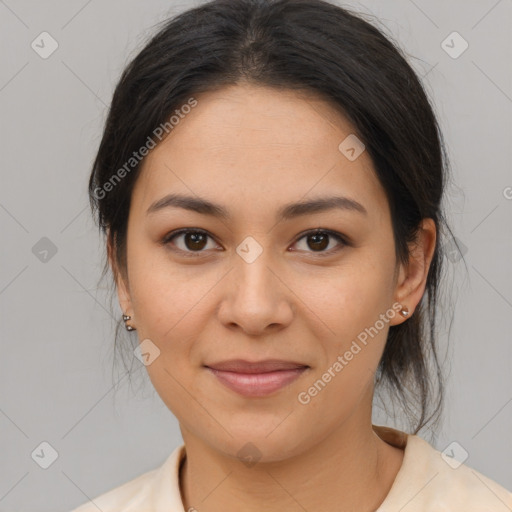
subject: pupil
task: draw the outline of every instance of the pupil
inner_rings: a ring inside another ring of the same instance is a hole
[[[313,238],[314,242],[312,243],[316,243],[320,242],[320,247],[317,245],[316,247],[312,247],[309,243],[311,249],[325,249],[328,245],[328,235],[324,234],[315,234],[310,236],[312,240]]]
[[[192,249],[201,249],[205,246],[205,242],[204,244],[206,238],[204,234],[200,233],[189,233],[185,235],[185,241],[187,248]]]

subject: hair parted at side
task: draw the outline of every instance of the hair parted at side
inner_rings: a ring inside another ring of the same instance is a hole
[[[157,127],[167,122],[170,116],[195,95],[244,81],[258,85],[309,92],[324,98],[354,126],[358,138],[364,143],[389,202],[397,261],[406,264],[422,218],[433,218],[438,235],[423,297],[411,317],[399,325],[391,326],[383,355],[377,371],[376,382],[398,400],[415,433],[440,417],[444,396],[443,377],[437,347],[436,314],[443,259],[442,237],[445,227],[450,234],[441,206],[449,166],[443,139],[431,104],[417,76],[396,43],[360,15],[323,0],[213,0],[164,21],[158,31],[128,65],[117,84],[89,181],[89,195],[92,211],[115,259],[114,273],[126,274],[126,231],[132,191],[140,170],[140,161],[108,188],[104,186],[132,157],[134,152],[143,146]],[[106,258],[102,278],[109,272],[109,262]],[[116,345],[121,324],[121,319],[116,327]]]

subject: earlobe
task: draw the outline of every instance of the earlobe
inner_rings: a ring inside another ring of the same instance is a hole
[[[136,330],[134,329],[136,328],[129,324],[126,323],[130,320],[131,320],[131,316],[123,314],[122,317],[125,324],[125,326],[126,330],[131,331]]]
[[[410,313],[408,309],[406,307],[402,307],[399,312],[400,312],[401,315],[406,318],[408,317]]]

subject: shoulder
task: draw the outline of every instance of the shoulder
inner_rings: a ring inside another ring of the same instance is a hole
[[[149,512],[155,511],[158,503],[166,507],[175,505],[175,503],[181,504],[181,499],[179,493],[178,468],[184,453],[184,446],[180,445],[171,453],[162,465],[102,494],[74,509],[71,512],[108,512],[138,512],[142,510]]]
[[[403,463],[390,492],[378,512],[391,512],[399,509],[403,512],[439,512],[464,510],[464,512],[510,512],[512,508],[512,493],[494,481],[468,466],[457,461],[453,450],[446,450],[442,453],[418,436],[408,435]]]

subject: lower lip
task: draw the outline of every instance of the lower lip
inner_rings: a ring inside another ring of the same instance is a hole
[[[266,396],[279,390],[297,379],[304,371],[308,369],[307,367],[289,370],[283,370],[265,373],[255,374],[248,374],[217,370],[207,367],[207,369],[217,377],[220,382],[230,389],[242,395],[252,397],[261,397]]]

